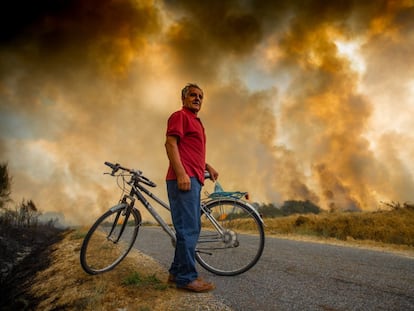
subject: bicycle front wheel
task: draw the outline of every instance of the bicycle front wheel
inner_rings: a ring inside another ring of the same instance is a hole
[[[219,199],[207,203],[201,217],[201,231],[199,240],[197,245],[196,258],[199,264],[207,270],[218,275],[231,276],[240,274],[248,270],[254,266],[260,258],[263,251],[265,238],[262,220],[255,210],[250,206],[242,201],[231,199]]]
[[[80,260],[82,268],[89,274],[99,274],[110,270],[120,263],[124,257],[128,254],[136,239],[141,221],[141,215],[136,209],[128,207],[126,204],[120,204],[110,209],[98,219],[88,232],[83,242],[80,253]]]

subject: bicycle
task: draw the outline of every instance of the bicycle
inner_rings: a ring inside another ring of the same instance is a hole
[[[257,263],[263,252],[265,240],[263,220],[255,208],[241,198],[248,196],[247,192],[232,192],[216,191],[201,201],[201,231],[196,250],[196,260],[203,268],[217,275],[230,276],[237,275],[245,272],[251,268]],[[142,171],[126,168],[118,164],[104,163],[112,169],[111,173],[103,173],[117,177],[118,185],[122,190],[121,198],[118,204],[112,207],[96,220],[86,235],[81,246],[80,257],[81,267],[88,273],[93,275],[105,272],[113,269],[125,258],[135,242],[142,222],[141,212],[135,207],[136,198],[144,206],[165,232],[169,235],[174,247],[176,241],[174,228],[161,217],[146,198],[144,194],[166,209],[170,210],[168,205],[148,190],[144,185],[151,187],[156,187],[155,183],[143,175]],[[210,177],[206,172],[206,178]]]

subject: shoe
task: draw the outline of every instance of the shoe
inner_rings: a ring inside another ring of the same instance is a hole
[[[167,280],[167,283],[171,284],[175,284],[176,282],[175,275],[174,275],[170,273]],[[204,281],[202,277],[198,277],[197,280],[202,281]]]
[[[178,288],[194,292],[205,292],[213,290],[215,288],[214,284],[210,283],[198,278],[199,279],[197,279],[182,287],[180,287]]]

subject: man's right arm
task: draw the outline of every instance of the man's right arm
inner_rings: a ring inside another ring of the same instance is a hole
[[[176,175],[177,179],[178,188],[181,190],[186,191],[190,190],[191,186],[191,182],[189,177],[185,170],[184,166],[182,164],[178,148],[178,137],[169,135],[166,139],[165,146],[168,158],[173,169]]]

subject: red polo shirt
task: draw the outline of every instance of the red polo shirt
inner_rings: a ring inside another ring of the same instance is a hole
[[[174,136],[178,137],[178,148],[180,155],[181,161],[187,174],[191,177],[196,177],[202,185],[204,182],[206,143],[206,138],[204,128],[201,121],[196,114],[184,107],[182,109],[173,113],[168,120],[166,136]],[[178,179],[170,163],[166,178],[168,180],[173,180]]]

